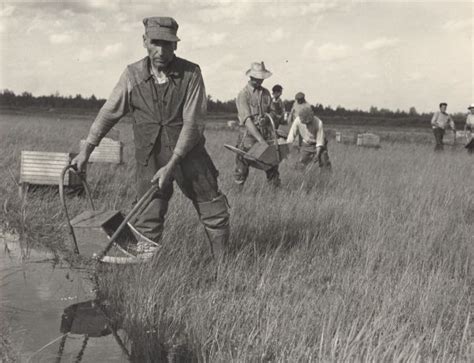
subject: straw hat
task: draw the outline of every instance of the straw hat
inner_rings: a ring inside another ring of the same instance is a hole
[[[264,79],[269,78],[272,74],[271,72],[266,69],[263,61],[261,62],[253,62],[250,67],[245,74],[246,74],[246,76],[255,78],[260,79]]]
[[[474,108],[474,103],[470,104],[472,105],[469,105],[468,109],[470,110],[470,109]]]

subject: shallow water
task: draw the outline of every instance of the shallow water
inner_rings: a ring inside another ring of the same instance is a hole
[[[101,310],[92,302],[95,297],[92,284],[86,271],[72,269],[64,263],[55,264],[51,255],[36,250],[29,251],[27,260],[23,259],[20,244],[7,236],[0,239],[0,314],[6,319],[12,331],[11,338],[16,349],[20,350],[21,361],[42,362],[68,362],[72,361],[95,362],[125,362],[129,360],[119,344],[123,341],[123,333],[119,331],[118,336],[108,327],[104,327],[106,320]],[[85,332],[89,337],[85,343]],[[69,331],[65,338],[61,330],[65,333]],[[76,306],[75,304],[90,301]]]

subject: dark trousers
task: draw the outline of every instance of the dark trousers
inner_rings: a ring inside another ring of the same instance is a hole
[[[443,138],[446,130],[439,128],[435,127],[437,128],[433,128],[433,131],[435,139],[435,146],[434,150],[436,151],[440,151],[444,150]]]
[[[300,149],[300,164],[304,167],[308,166],[311,162],[318,162],[320,167],[331,168],[331,163],[329,159],[328,149],[327,146],[328,142],[326,139],[318,158],[316,159],[316,155],[317,151],[316,149],[316,145],[313,145],[302,142],[302,145]]]
[[[225,198],[219,191],[217,180],[218,172],[202,143],[192,150],[181,160],[174,173],[173,178],[185,196],[191,200],[209,234],[208,230],[228,230],[229,215]],[[173,181],[154,194],[151,202],[137,218],[134,224],[139,231],[152,240],[159,242],[162,234],[165,217],[168,209],[168,203],[173,193]],[[147,166],[137,162],[137,193],[139,199],[151,186],[151,180],[155,173],[169,161],[173,152],[172,147],[163,146],[159,137],[153,149]]]
[[[241,156],[237,154],[235,161],[235,165],[234,176],[236,184],[244,184],[249,174],[249,165],[245,159]],[[254,137],[245,133],[239,133],[236,147],[246,152],[258,141]],[[265,171],[268,183],[273,186],[279,186],[280,184],[278,165],[268,170]]]

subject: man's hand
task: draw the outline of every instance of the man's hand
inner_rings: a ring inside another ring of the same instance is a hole
[[[87,163],[89,159],[90,155],[95,148],[95,146],[91,144],[87,143],[86,143],[77,156],[71,161],[71,165],[75,167],[78,172],[85,172],[86,170]]]
[[[173,155],[169,162],[164,166],[157,171],[153,177],[151,181],[151,183],[158,183],[158,187],[161,189],[172,181],[174,172],[178,164],[179,160],[179,156],[175,154],[173,154]]]
[[[316,150],[316,154],[314,158],[315,160],[319,162],[320,160],[320,159],[322,152],[322,147],[317,147]]]

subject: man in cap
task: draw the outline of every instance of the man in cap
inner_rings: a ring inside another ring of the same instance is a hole
[[[142,42],[148,54],[145,58],[127,66],[107,101],[99,112],[90,129],[86,145],[72,162],[79,170],[83,170],[93,150],[112,127],[127,113],[131,113],[134,120],[133,126],[135,148],[138,198],[144,195],[153,183],[158,183],[159,189],[150,203],[136,220],[135,226],[139,231],[152,240],[158,242],[161,237],[169,201],[173,193],[173,181],[175,181],[186,196],[193,202],[210,242],[213,255],[218,258],[222,256],[227,245],[229,234],[229,216],[226,198],[219,190],[217,180],[218,173],[204,146],[203,123],[207,105],[207,100],[204,84],[199,66],[176,56],[178,23],[171,17],[151,17],[143,20],[145,31]]]
[[[444,148],[443,139],[445,132],[446,128],[451,128],[455,135],[456,131],[454,122],[452,118],[446,111],[447,107],[447,103],[441,102],[439,106],[440,111],[434,113],[431,122],[432,127],[435,139],[435,151],[442,151]]]
[[[288,117],[288,125],[291,125],[298,116],[299,113],[302,109],[307,108],[311,109],[311,105],[305,100],[305,94],[302,92],[298,92],[295,96],[295,101],[294,101]],[[302,141],[301,136],[298,136],[298,144],[299,150],[298,148],[299,151],[302,146]]]
[[[285,123],[285,109],[284,104],[281,98],[283,87],[278,84],[273,86],[272,91],[272,102],[270,108],[270,113],[275,123],[275,127],[278,128],[280,125]]]
[[[262,87],[263,80],[270,77],[272,73],[266,69],[263,62],[254,62],[245,74],[249,77],[248,83],[239,93],[236,100],[239,121],[241,126],[245,126],[244,132],[239,133],[237,148],[247,152],[256,142],[264,143],[272,137],[272,132],[269,120],[265,117],[265,113],[270,113],[272,100],[270,93],[266,88]],[[241,156],[237,155],[234,175],[235,181],[238,185],[243,185],[248,177],[249,171],[249,166],[245,159]],[[271,185],[276,186],[280,185],[278,165],[266,171],[267,180]]]
[[[298,92],[295,96],[295,100],[291,109],[288,119],[288,124],[291,124],[298,116],[299,112],[304,108],[311,108],[311,106],[305,99],[305,94],[302,92]]]
[[[290,144],[294,142],[296,136],[300,136],[302,140],[302,144],[300,148],[300,162],[303,167],[305,167],[312,162],[318,162],[320,167],[331,168],[327,147],[327,141],[325,137],[322,121],[314,115],[312,109],[307,107],[300,110],[290,129],[287,140]]]

